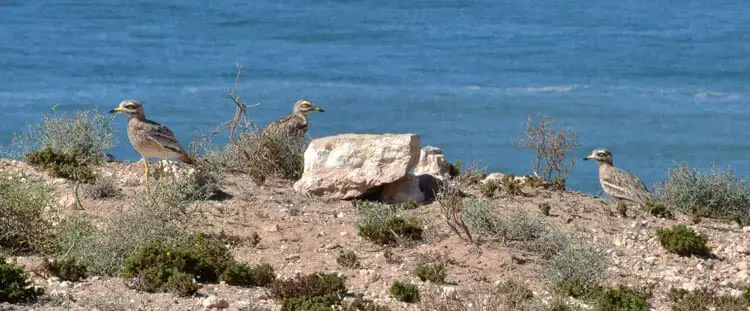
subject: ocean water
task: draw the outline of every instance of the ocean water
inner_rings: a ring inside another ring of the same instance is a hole
[[[520,174],[531,170],[533,154],[514,145],[529,114],[543,114],[560,120],[579,134],[581,147],[572,154],[578,160],[597,147],[607,147],[613,152],[616,165],[634,172],[649,184],[664,177],[664,170],[683,160],[705,169],[712,163],[733,168],[741,177],[749,174],[750,92],[750,7],[738,1],[704,0],[682,1],[647,0],[613,1],[549,0],[506,1],[488,0],[446,1],[343,0],[241,1],[105,1],[43,0],[36,1],[0,0],[0,144],[8,144],[12,132],[21,131],[55,104],[59,111],[98,108],[106,112],[127,97],[143,100],[148,117],[171,127],[185,146],[197,130],[207,131],[233,115],[233,104],[222,96],[233,83],[236,62],[245,65],[239,93],[248,103],[261,103],[247,113],[259,126],[290,112],[292,103],[303,96],[317,102],[327,112],[311,115],[311,137],[348,133],[418,132],[424,144],[442,147],[449,161],[479,162],[490,170]],[[599,191],[594,163],[578,161],[568,187],[593,194]],[[137,160],[139,155],[127,144],[124,116],[115,120],[119,145],[112,151],[118,159]]]

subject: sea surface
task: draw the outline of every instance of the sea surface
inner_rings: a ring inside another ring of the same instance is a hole
[[[310,136],[318,137],[341,133],[419,133],[423,144],[443,148],[449,161],[478,162],[489,170],[523,174],[532,168],[533,152],[517,148],[514,142],[522,136],[527,115],[546,115],[559,120],[578,134],[581,145],[571,156],[579,160],[568,180],[570,188],[590,193],[599,193],[595,163],[579,161],[595,147],[607,147],[613,152],[616,165],[634,172],[649,185],[664,177],[664,171],[682,160],[701,168],[730,166],[739,176],[750,176],[750,7],[740,1],[705,0],[681,1],[649,0],[610,1],[554,0],[501,1],[497,0],[432,1],[360,0],[143,1],[1,0],[0,13],[0,144],[9,144],[12,134],[39,120],[53,105],[62,112],[96,108],[106,112],[125,98],[141,99],[148,117],[171,127],[185,146],[198,130],[205,132],[233,116],[233,104],[223,96],[233,83],[237,63],[245,66],[238,92],[249,104],[260,103],[247,113],[259,126],[290,113],[293,102],[304,97],[317,102],[327,112],[311,115]],[[121,160],[138,160],[138,155],[127,142],[125,117],[119,116],[115,122],[119,143],[112,153]]]

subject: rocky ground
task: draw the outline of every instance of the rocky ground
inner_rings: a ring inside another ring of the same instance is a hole
[[[400,303],[389,297],[388,288],[396,280],[416,284],[425,291],[434,287],[419,280],[411,271],[426,257],[441,257],[449,262],[447,284],[442,292],[467,289],[477,284],[491,284],[511,279],[520,281],[541,298],[552,297],[550,287],[544,276],[543,261],[534,254],[507,246],[501,242],[485,238],[479,245],[473,245],[455,236],[444,222],[438,203],[432,203],[404,212],[425,222],[426,240],[411,247],[383,248],[359,237],[355,225],[358,215],[351,202],[315,199],[297,195],[289,182],[272,180],[258,187],[246,176],[230,176],[222,189],[231,196],[223,201],[197,202],[199,225],[192,229],[197,232],[224,233],[245,239],[257,232],[262,239],[256,247],[243,242],[230,247],[237,261],[250,264],[265,263],[272,265],[280,278],[291,277],[297,273],[338,272],[345,276],[348,289],[396,310],[419,310],[419,304]],[[706,220],[692,226],[695,230],[708,236],[713,256],[709,258],[683,257],[667,253],[656,239],[656,229],[682,223],[691,223],[689,217],[678,214],[674,220],[657,218],[640,212],[634,217],[623,218],[616,214],[614,204],[581,193],[527,189],[528,196],[502,197],[492,200],[498,214],[519,210],[540,215],[539,203],[551,204],[550,216],[543,216],[555,226],[605,246],[611,262],[605,283],[643,287],[653,284],[653,296],[648,301],[653,310],[670,310],[665,297],[670,287],[691,289],[708,286],[722,293],[740,295],[742,287],[750,282],[750,228]],[[18,310],[201,310],[208,306],[238,310],[268,309],[279,310],[278,302],[268,298],[264,288],[246,288],[217,284],[206,284],[195,298],[184,298],[169,294],[149,294],[128,289],[121,278],[90,277],[80,282],[61,282],[40,272],[32,273],[33,284],[46,288],[46,298],[34,305],[0,305],[0,309]],[[103,170],[115,177],[121,190],[116,198],[100,200],[82,198],[83,209],[77,209],[72,187],[65,180],[45,177],[57,190],[66,215],[80,214],[95,222],[100,222],[128,208],[137,196],[143,196],[142,167],[139,163],[108,163]],[[362,265],[355,269],[342,268],[335,260],[343,250],[354,250]],[[26,170],[32,175],[45,176],[21,162],[1,159],[0,171]],[[41,257],[11,257],[28,271],[36,271]],[[388,260],[384,254],[389,249],[395,256]],[[471,193],[479,196],[477,189],[466,189]]]

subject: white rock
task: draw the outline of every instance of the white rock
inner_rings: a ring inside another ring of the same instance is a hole
[[[431,146],[425,146],[420,151],[419,160],[414,170],[414,175],[431,175],[439,179],[444,180],[449,176],[450,170],[450,166],[447,162],[441,149]]]
[[[271,226],[266,229],[267,232],[278,232],[280,229],[278,225],[279,224],[275,224]]]
[[[239,301],[235,302],[234,307],[235,305],[235,309],[242,311],[243,310],[249,310],[251,306],[250,302],[242,300],[243,301]]]
[[[213,309],[211,308],[220,309],[224,309],[229,307],[229,305],[227,301],[218,297],[214,295],[210,295],[210,296],[204,299],[202,303],[203,307],[206,309]]]
[[[490,174],[481,181],[481,184],[485,184],[489,182],[491,182],[500,183],[505,176],[504,174],[496,172]]]
[[[342,134],[318,139],[311,141],[304,155],[304,169],[302,177],[294,185],[294,189],[299,193],[338,199],[355,199],[378,187],[400,180],[408,174],[410,170],[414,168],[419,160],[420,144],[419,136],[412,134]]]
[[[420,203],[425,200],[425,196],[420,189],[419,184],[419,180],[413,175],[410,174],[405,177],[393,183],[386,184],[382,190],[380,200],[386,203],[392,204],[405,203],[411,201]]]

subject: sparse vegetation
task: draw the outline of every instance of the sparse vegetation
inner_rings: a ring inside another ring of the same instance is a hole
[[[356,225],[359,231],[359,235],[373,242],[383,245],[393,245],[422,240],[423,229],[421,223],[415,218],[404,219],[398,215],[398,209],[392,206],[378,203],[366,202],[361,202],[357,206],[360,214],[360,218]]]
[[[441,284],[445,283],[445,279],[447,275],[445,262],[438,262],[423,264],[419,265],[414,272],[414,273],[422,282],[429,281],[436,284]]]
[[[92,158],[81,157],[77,152],[71,153],[62,153],[54,151],[50,147],[46,147],[40,151],[33,151],[25,155],[27,163],[42,170],[47,171],[51,176],[63,178],[82,183],[92,183],[96,177],[88,161]]]
[[[545,183],[553,183],[554,178],[558,179],[554,183],[556,188],[560,188],[564,189],[564,177],[571,172],[575,163],[575,159],[569,159],[568,154],[579,146],[577,139],[577,134],[567,127],[558,125],[557,121],[546,116],[536,118],[529,116],[526,124],[525,133],[525,137],[519,140],[518,145],[522,148],[534,150],[536,154],[533,168],[535,176],[539,176],[543,179]]]
[[[710,253],[710,250],[706,244],[709,241],[707,237],[696,233],[694,230],[686,225],[682,224],[669,228],[662,228],[656,231],[660,244],[669,252],[683,256],[696,255],[706,255]]]
[[[484,197],[489,198],[494,198],[496,193],[500,188],[500,186],[497,181],[493,180],[488,180],[482,185],[481,190],[482,193]]]
[[[606,254],[598,249],[578,241],[569,244],[557,254],[551,258],[547,270],[547,278],[550,282],[554,290],[560,294],[567,296],[579,297],[589,295],[599,288],[599,283],[604,279],[606,270],[608,265]]]
[[[42,264],[42,266],[50,275],[58,277],[62,280],[74,282],[86,277],[86,266],[78,262],[72,258],[67,258],[63,259],[45,259]]]
[[[41,250],[53,233],[52,223],[57,219],[57,203],[53,189],[42,181],[26,176],[15,176],[8,173],[0,172],[0,248],[12,253],[28,252]]]
[[[655,202],[650,201],[645,203],[644,209],[650,214],[656,217],[660,217],[668,219],[674,219],[674,216],[671,211],[668,210],[664,204],[657,203]]]
[[[532,292],[520,283],[513,280],[507,280],[507,281],[494,285],[489,284],[473,285],[467,288],[448,293],[445,292],[438,287],[428,288],[424,298],[420,300],[420,310],[425,311],[460,311],[483,310],[533,311],[550,310],[545,304],[538,300],[534,299]]]
[[[466,183],[460,176],[454,179],[454,183],[446,185],[442,189],[437,195],[436,199],[438,203],[447,225],[458,237],[471,243],[474,243],[474,239],[462,216],[464,207],[463,199],[464,200],[460,187]]]
[[[344,311],[389,311],[391,310],[387,307],[377,304],[370,299],[366,299],[358,295],[355,299],[350,302],[343,304],[342,309]]]
[[[397,300],[402,302],[413,303],[420,301],[419,289],[416,285],[399,282],[398,281],[393,283],[389,290],[391,297]]]
[[[116,179],[112,177],[97,177],[93,184],[87,185],[83,188],[85,196],[92,199],[104,199],[116,197],[119,193],[119,189],[118,184]]]
[[[490,201],[481,199],[466,199],[461,201],[462,208],[461,209],[461,218],[471,232],[497,234],[500,230],[500,220],[493,213]]]
[[[330,308],[331,305],[340,303],[343,294],[347,291],[344,280],[333,272],[328,274],[320,272],[297,277],[290,279],[276,279],[270,286],[270,294],[273,298],[282,300],[282,310],[304,310],[299,306],[306,306],[319,308],[323,306]]]
[[[275,275],[272,266],[265,264],[260,264],[251,268],[245,264],[239,263],[234,261],[230,261],[220,276],[220,279],[230,285],[246,286],[255,286],[264,287],[271,284],[275,279]]]
[[[598,293],[594,300],[596,305],[595,309],[599,311],[648,311],[649,309],[644,296],[629,287],[620,286],[611,288],[607,288]]]
[[[78,111],[73,114],[58,114],[52,115],[45,113],[41,123],[30,126],[28,132],[14,137],[13,142],[13,152],[12,156],[17,157],[34,151],[38,151],[47,148],[57,154],[69,156],[74,155],[79,163],[97,162],[105,156],[105,152],[114,145],[112,133],[112,124],[113,118],[94,110]]]
[[[732,221],[738,221],[745,225],[750,224],[750,192],[744,180],[735,176],[733,171],[728,169],[723,171],[714,167],[709,172],[702,172],[683,163],[680,165],[667,171],[665,181],[657,187],[656,193],[660,200],[666,204],[669,208],[678,210],[689,215]]]
[[[24,271],[19,267],[12,263],[8,263],[4,257],[0,256],[0,302],[18,303],[31,302],[36,300],[39,296],[43,294],[43,290],[31,286]]]
[[[539,203],[538,206],[542,215],[546,216],[550,216],[551,206],[549,203],[543,202],[545,203]]]
[[[522,196],[525,194],[522,189],[523,187],[519,179],[516,179],[513,174],[504,175],[501,181],[502,188],[507,195],[512,197],[513,196]]]
[[[668,299],[672,302],[671,311],[706,311],[710,310],[733,311],[746,311],[750,306],[750,299],[743,297],[736,297],[728,295],[719,295],[712,290],[706,288],[690,291],[683,289],[671,288],[668,294]]]
[[[346,268],[353,269],[357,268],[360,266],[358,258],[355,252],[350,250],[345,252],[340,253],[336,260],[339,265]]]

